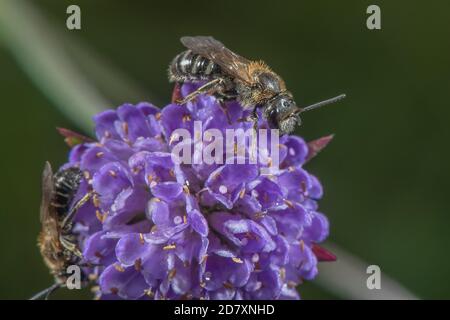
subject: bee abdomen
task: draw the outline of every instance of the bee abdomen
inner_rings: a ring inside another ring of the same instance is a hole
[[[64,217],[68,213],[70,205],[78,189],[82,175],[81,171],[76,168],[70,168],[56,172],[54,178],[55,183],[54,187],[55,191],[52,205],[54,206],[57,212],[60,217]]]
[[[183,82],[187,81],[192,82],[207,80],[209,80],[217,76],[221,73],[221,69],[219,65],[215,63],[211,60],[200,55],[193,53],[190,49],[177,55],[173,60],[169,67],[169,81],[174,82]]]

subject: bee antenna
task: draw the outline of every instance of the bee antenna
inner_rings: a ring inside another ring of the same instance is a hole
[[[44,296],[45,296],[45,300],[47,300],[50,294],[56,290],[57,289],[61,287],[61,284],[57,283],[54,283],[54,284],[47,288],[39,292],[32,296],[29,300],[36,300]]]
[[[302,113],[308,111],[319,108],[323,106],[337,102],[345,98],[346,96],[345,94],[341,94],[341,95],[325,100],[308,106],[304,108],[299,109],[298,113]]]

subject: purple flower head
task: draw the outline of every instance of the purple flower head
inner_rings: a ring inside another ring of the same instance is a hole
[[[247,129],[253,127],[249,121],[241,121],[250,113],[235,102],[226,102],[226,111],[211,95],[202,95],[195,101],[182,106],[172,103],[160,110],[149,103],[125,104],[114,110],[108,110],[94,116],[96,141],[86,141],[72,148],[67,166],[78,166],[85,173],[77,197],[93,190],[94,198],[77,212],[74,228],[85,260],[95,266],[85,270],[98,284],[97,298],[109,299],[299,299],[296,286],[304,279],[312,279],[317,275],[317,262],[327,253],[316,244],[327,239],[329,225],[326,217],[318,211],[317,201],[323,193],[319,180],[302,167],[324,144],[323,139],[308,145],[302,138],[286,135],[279,139],[280,156],[278,169],[263,175],[261,169],[271,165],[263,161],[253,163],[203,163],[191,165],[174,161],[171,151],[179,144],[185,143],[195,145],[195,141],[174,141],[172,133],[181,127],[193,134],[195,121],[200,122],[204,130],[215,129],[223,133],[228,129]],[[180,88],[183,97],[197,87],[186,83]],[[267,123],[261,119],[257,127],[267,129]]]

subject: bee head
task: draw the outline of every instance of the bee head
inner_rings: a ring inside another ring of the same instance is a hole
[[[277,128],[280,130],[280,134],[282,135],[290,133],[294,130],[296,125],[300,125],[301,121],[299,115],[299,109],[293,99],[292,95],[288,92],[284,92],[277,95],[268,102],[266,110],[266,117],[269,123],[272,128]]]
[[[303,108],[298,107],[294,101],[292,95],[288,92],[284,92],[277,95],[266,103],[268,104],[265,109],[265,114],[270,126],[277,128],[280,130],[281,135],[290,133],[294,130],[296,125],[301,125],[300,113],[316,109],[329,104],[337,102],[346,97],[346,95],[344,94],[313,104]]]

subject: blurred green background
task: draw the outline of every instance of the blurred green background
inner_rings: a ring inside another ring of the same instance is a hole
[[[75,66],[92,90],[105,98],[106,105],[91,106],[95,108],[114,107],[122,103],[149,100],[163,107],[169,101],[171,92],[166,73],[168,63],[182,48],[178,39],[183,35],[212,35],[243,56],[264,60],[284,78],[299,104],[308,104],[344,92],[348,96],[344,102],[304,115],[304,125],[296,132],[308,140],[332,133],[336,136],[330,146],[308,165],[308,169],[320,177],[326,193],[320,205],[331,221],[330,240],[370,264],[375,264],[420,298],[450,298],[450,231],[450,203],[448,198],[450,175],[449,129],[450,31],[449,19],[450,1],[413,2],[407,1],[167,1],[74,1],[38,0],[29,2],[53,33],[41,29],[42,38],[27,39],[28,45],[39,47],[44,41],[54,41],[66,60]],[[14,49],[14,38],[26,31],[15,28],[9,31],[0,23],[0,119],[2,180],[0,184],[0,299],[23,299],[50,284],[52,280],[42,262],[35,244],[39,229],[40,177],[45,159],[57,166],[65,162],[68,149],[54,127],[59,126],[82,131],[86,128],[62,110],[60,103],[46,89],[44,71],[40,70],[30,81],[30,65],[24,64],[22,59],[33,61],[34,50]],[[303,299],[345,298],[312,281],[300,287]],[[370,3],[381,6],[382,29],[374,31],[366,29],[366,8]],[[71,31],[66,28],[66,7],[74,3],[81,7],[82,30]],[[55,298],[89,297],[88,293],[62,291]],[[58,84],[71,87],[71,75],[60,74],[65,80]],[[33,22],[14,18],[18,26]],[[0,0],[0,10],[4,10],[9,0]],[[100,68],[97,61],[106,66],[106,71]]]

